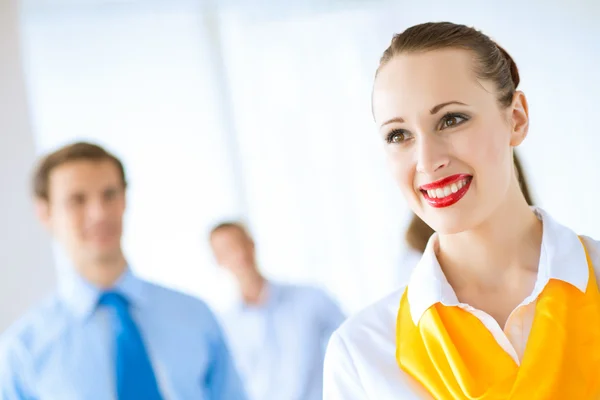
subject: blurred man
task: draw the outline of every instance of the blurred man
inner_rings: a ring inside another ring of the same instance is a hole
[[[130,270],[121,248],[126,182],[123,165],[118,159],[100,147],[86,143],[77,143],[60,149],[44,158],[35,173],[34,189],[39,217],[69,257],[71,266],[59,278],[59,288],[56,294],[26,316],[6,333],[0,343],[0,399],[5,400],[27,399],[94,400],[217,399],[237,400],[246,398],[220,329],[211,311],[201,301],[139,279]]]
[[[225,326],[235,359],[251,399],[256,400],[317,400],[322,398],[322,379],[324,352],[330,336],[345,318],[337,305],[322,291],[314,287],[278,284],[265,279],[258,270],[253,240],[243,226],[236,222],[226,222],[215,227],[210,234],[210,243],[217,263],[232,273],[238,282],[242,301],[232,312],[224,316]]]

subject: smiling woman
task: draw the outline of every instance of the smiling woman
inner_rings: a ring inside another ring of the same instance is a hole
[[[325,365],[325,399],[405,398],[468,399],[532,399],[597,398],[600,394],[600,294],[595,281],[600,270],[600,244],[588,238],[579,238],[573,231],[557,223],[543,210],[529,206],[514,168],[514,149],[526,138],[529,126],[528,104],[524,93],[517,90],[520,81],[517,66],[508,53],[484,34],[472,28],[451,23],[428,23],[414,26],[395,37],[381,59],[373,89],[373,112],[395,180],[414,213],[435,230],[407,286],[352,317],[331,338]]]
[[[407,44],[397,52],[410,56],[384,57],[376,78],[373,99],[374,114],[386,143],[386,149],[393,173],[410,205],[425,220],[433,218],[434,230],[460,232],[466,226],[478,223],[504,200],[501,195],[510,189],[516,201],[519,193],[517,182],[513,179],[511,147],[519,145],[526,136],[528,127],[528,109],[525,96],[515,90],[518,79],[507,88],[501,73],[496,80],[483,79],[491,73],[474,73],[475,61],[472,52],[454,47],[425,51],[410,50]],[[439,210],[432,209],[429,205],[451,206],[456,198],[444,200],[444,186],[454,183],[459,184],[461,179],[469,192],[473,195],[464,198],[459,206],[444,211],[444,218],[439,218]],[[497,46],[492,54],[505,66],[505,74],[510,74],[509,64],[515,64],[503,56]],[[506,91],[515,102],[506,106]],[[480,200],[486,207],[473,208],[474,202]],[[435,198],[427,196],[426,190],[436,190]],[[497,67],[480,65],[480,70],[493,70]],[[515,127],[511,132],[506,132],[510,122]],[[472,181],[476,171],[479,179]],[[478,212],[464,213],[465,209]],[[487,54],[487,60],[494,58]],[[462,162],[452,161],[452,157]]]

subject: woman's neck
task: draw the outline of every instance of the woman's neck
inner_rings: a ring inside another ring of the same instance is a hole
[[[527,204],[521,193],[517,192],[512,198],[504,204],[485,222],[471,230],[452,235],[439,235],[439,239],[436,254],[448,281],[457,293],[464,287],[478,288],[483,291],[519,283],[514,281],[524,274],[537,273],[539,261],[542,236],[542,223]]]

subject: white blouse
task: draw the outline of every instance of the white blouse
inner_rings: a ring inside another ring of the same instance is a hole
[[[431,395],[398,367],[395,356],[396,346],[396,321],[400,300],[405,288],[401,288],[350,318],[334,333],[330,340],[325,360],[324,381],[324,400],[343,400],[432,399]],[[522,358],[532,325],[536,300],[550,279],[558,279],[574,285],[582,291],[586,290],[589,275],[585,252],[578,237],[574,232],[558,223],[540,208],[535,208],[536,215],[543,221],[543,235],[537,280],[532,292],[510,315],[503,330],[489,314],[465,304],[459,303],[455,293],[447,281],[435,256],[434,247],[437,236],[432,237],[421,259],[412,273],[409,284],[408,300],[415,323],[430,306],[439,302],[449,306],[459,306],[478,317],[502,347],[518,364]],[[600,243],[587,237],[583,237],[586,248],[591,258],[597,278],[600,283]]]

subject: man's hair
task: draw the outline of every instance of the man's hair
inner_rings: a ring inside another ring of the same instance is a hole
[[[251,240],[251,236],[246,226],[243,222],[239,221],[230,220],[228,221],[224,221],[219,223],[213,227],[210,231],[209,238],[211,238],[217,231],[228,228],[232,228],[237,229],[244,234]]]
[[[49,182],[51,172],[58,167],[67,163],[75,161],[110,161],[118,168],[124,189],[127,185],[125,170],[123,164],[117,157],[98,145],[86,142],[77,142],[62,147],[48,154],[41,159],[34,172],[33,179],[33,191],[36,198],[49,201]]]

